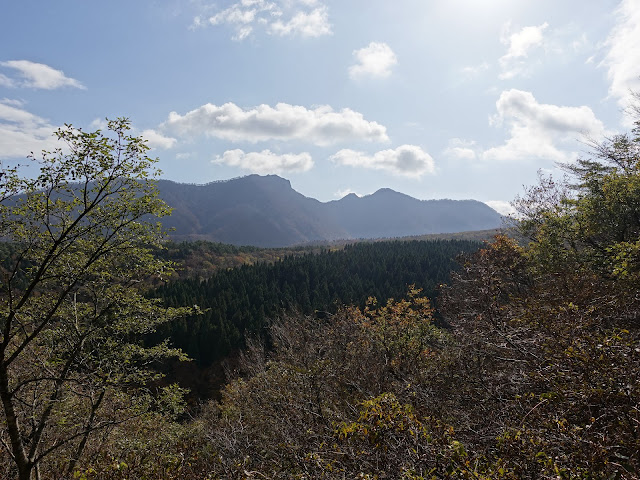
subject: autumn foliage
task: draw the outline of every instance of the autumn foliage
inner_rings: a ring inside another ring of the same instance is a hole
[[[187,415],[180,409],[183,391],[174,386],[138,405],[139,415],[126,404],[128,388],[108,388],[100,420],[110,422],[109,412],[130,413],[126,421],[112,421],[104,431],[92,432],[69,468],[69,457],[50,458],[45,468],[84,479],[175,478],[368,479],[640,479],[640,129],[595,145],[592,156],[565,166],[568,176],[564,181],[544,178],[515,202],[519,214],[516,239],[502,234],[472,254],[462,258],[448,285],[442,285],[434,303],[410,285],[405,297],[379,303],[371,297],[364,308],[344,306],[333,312],[306,314],[290,310],[272,321],[265,335],[249,335],[239,359],[226,362],[228,381],[217,400],[203,403]],[[43,442],[69,433],[80,403],[65,395],[66,402],[58,402]],[[46,337],[32,348],[47,348]],[[31,373],[26,361],[19,372]]]
[[[254,349],[241,376],[229,384],[220,403],[212,407],[207,436],[219,455],[209,468],[224,478],[528,478],[638,478],[640,470],[640,296],[638,292],[640,246],[640,139],[636,132],[595,145],[593,157],[566,166],[569,176],[564,182],[546,178],[515,202],[521,216],[517,223],[522,242],[502,235],[464,260],[448,286],[443,286],[438,299],[439,313],[451,328],[443,330],[434,327],[434,309],[412,289],[406,299],[379,306],[372,302],[362,311],[348,307],[327,321],[299,315],[285,318],[273,326],[273,350]]]

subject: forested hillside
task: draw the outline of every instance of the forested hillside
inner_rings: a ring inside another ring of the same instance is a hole
[[[289,256],[298,256],[313,253],[318,253],[329,248],[334,249],[341,249],[345,245],[327,246],[305,246],[282,248],[265,248],[250,246],[241,246],[205,241],[194,241],[174,242],[168,241],[156,253],[159,257],[174,263],[176,270],[172,276],[172,280],[188,278],[195,278],[206,279],[218,270],[223,270],[258,263],[270,264]]]
[[[563,167],[569,177],[562,182],[545,176],[517,200],[519,241],[500,234],[487,244],[454,240],[358,243],[339,249],[292,255],[217,245],[170,246],[164,257],[197,259],[199,251],[214,270],[189,264],[182,277],[171,281],[172,263],[157,257],[165,246],[160,228],[145,219],[169,213],[148,178],[154,176],[144,143],[128,135],[129,123],[122,119],[109,123],[110,133],[85,133],[68,126],[58,132],[76,154],[47,153],[37,180],[8,168],[0,178],[0,226],[7,241],[1,250],[0,394],[2,413],[0,472],[1,478],[160,479],[340,479],[344,478],[455,479],[640,479],[640,128],[594,145],[590,156]],[[202,366],[233,353],[235,361],[216,400],[201,397],[187,405],[185,388],[162,377],[168,366],[188,358],[174,345],[182,348]],[[229,253],[242,266],[226,269]],[[460,264],[452,262],[458,253],[466,251]],[[81,186],[70,181],[80,175]]]
[[[173,345],[180,348],[203,365],[207,365],[226,356],[233,350],[244,346],[244,333],[264,335],[269,321],[278,317],[284,312],[294,310],[304,314],[312,314],[317,310],[334,314],[338,306],[355,304],[363,307],[368,297],[375,297],[383,301],[391,297],[400,298],[411,284],[423,289],[428,298],[435,298],[436,286],[448,280],[450,271],[455,268],[455,258],[464,253],[478,249],[479,243],[460,240],[454,241],[438,240],[429,242],[424,241],[364,243],[349,245],[338,251],[324,250],[317,254],[307,253],[301,256],[290,255],[272,264],[263,263],[219,271],[206,280],[190,278],[169,283],[154,292],[169,306],[186,305],[198,305],[203,313],[175,321],[158,329],[154,335],[154,339],[170,338]]]
[[[251,246],[238,246],[199,240],[200,241],[165,242],[162,249],[158,249],[155,253],[161,258],[174,263],[176,270],[172,276],[172,280],[179,278],[195,277],[205,279],[211,276],[217,270],[231,268],[258,263],[273,263],[286,257],[340,250],[346,246],[354,244],[354,240],[341,240],[330,242],[320,242],[284,248],[267,248]],[[422,241],[451,240],[475,242],[480,243],[492,240],[495,235],[501,233],[513,236],[518,233],[514,230],[509,228],[434,234],[396,238],[388,238],[364,240],[358,240],[358,243],[400,241]]]

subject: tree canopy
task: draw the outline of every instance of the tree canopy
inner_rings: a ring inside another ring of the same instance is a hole
[[[463,260],[462,268],[453,273],[449,285],[441,288],[437,303],[451,330],[434,330],[432,313],[427,304],[417,308],[415,292],[410,292],[409,299],[380,309],[342,310],[328,323],[301,317],[274,325],[275,352],[246,356],[244,375],[230,383],[213,415],[204,418],[207,437],[221,454],[208,467],[218,475],[233,477],[243,471],[270,478],[443,478],[475,479],[606,478],[635,479],[640,475],[640,283],[640,131],[636,128],[630,135],[620,135],[594,145],[592,155],[565,166],[568,175],[563,181],[544,178],[515,203],[521,215],[518,225],[525,241],[520,243],[503,235]]]
[[[223,271],[207,279],[186,279],[156,290],[170,304],[195,298],[207,310],[194,338],[189,331],[199,320],[173,322],[165,329],[178,341],[203,339],[200,350],[216,339],[233,338],[243,350],[236,362],[227,363],[228,382],[217,399],[200,405],[191,418],[174,421],[159,406],[179,407],[181,391],[170,388],[162,398],[150,395],[148,361],[172,353],[162,342],[147,350],[136,340],[177,312],[161,309],[136,287],[145,275],[165,275],[144,245],[161,232],[143,221],[156,203],[147,183],[139,180],[139,194],[124,198],[124,206],[142,201],[146,206],[101,212],[102,227],[76,217],[92,203],[71,183],[53,195],[42,184],[20,183],[14,171],[6,170],[1,219],[4,235],[14,242],[3,247],[11,261],[4,264],[0,390],[6,423],[2,438],[15,466],[7,475],[41,467],[57,474],[73,473],[83,478],[239,478],[570,479],[637,479],[640,470],[640,129],[595,144],[591,155],[566,166],[566,179],[543,178],[518,200],[520,240],[501,235],[477,250],[470,247],[446,285],[434,286],[434,281],[449,265],[450,244],[440,243],[419,266],[422,244],[362,246]],[[392,292],[396,299],[362,299],[371,278],[381,279],[381,292]],[[408,273],[426,276],[424,292],[414,286],[401,296]],[[267,323],[267,299],[274,306],[295,306],[299,309],[278,309]],[[93,433],[111,428],[98,445],[87,443]],[[334,308],[316,313],[317,302],[334,301]],[[42,223],[42,211],[58,221]],[[84,185],[91,192],[100,181],[90,181]],[[138,423],[119,423],[140,414]]]
[[[170,265],[155,259],[150,248],[159,246],[163,235],[160,225],[151,220],[169,213],[168,207],[158,198],[152,178],[154,160],[145,155],[148,148],[142,139],[129,135],[129,121],[122,119],[108,122],[107,132],[85,132],[67,125],[56,133],[64,146],[52,152],[44,152],[41,159],[29,158],[39,172],[18,167],[0,171],[0,237],[11,245],[0,272],[0,393],[3,420],[0,435],[5,455],[11,458],[14,466],[3,472],[5,479],[14,474],[23,480],[72,474],[92,436],[146,412],[157,399],[147,387],[155,375],[149,367],[153,360],[179,354],[163,344],[147,349],[139,342],[142,335],[180,314],[179,310],[162,308],[144,296],[140,286],[145,279],[170,274]]]
[[[269,321],[279,316],[285,311],[298,310],[307,315],[315,312],[334,313],[339,306],[353,304],[363,307],[368,297],[375,297],[383,302],[390,298],[399,298],[405,293],[408,285],[414,284],[423,289],[427,297],[434,298],[437,285],[448,280],[450,271],[455,267],[455,259],[459,254],[477,249],[480,243],[458,240],[438,240],[433,241],[389,241],[348,245],[342,250],[324,250],[316,254],[290,255],[271,264],[263,262],[215,272],[206,279],[193,278],[170,282],[157,288],[155,293],[169,305],[198,305],[204,313],[175,321],[160,328],[152,339],[170,337],[175,346],[179,347],[202,365],[209,365],[228,356],[233,351],[244,347],[244,333],[264,335]]]

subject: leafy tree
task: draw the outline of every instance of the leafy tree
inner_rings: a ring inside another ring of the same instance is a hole
[[[382,306],[377,306],[372,298],[366,309],[344,308],[324,319],[298,314],[286,315],[270,327],[273,351],[267,352],[261,344],[252,341],[244,354],[240,369],[244,376],[234,380],[223,390],[220,404],[211,406],[201,420],[208,444],[217,454],[211,463],[213,474],[225,478],[242,478],[243,471],[270,478],[357,478],[361,474],[386,474],[401,466],[408,472],[428,470],[427,447],[419,447],[420,453],[412,453],[416,444],[425,439],[420,421],[407,406],[400,406],[394,394],[382,395],[394,391],[402,400],[411,398],[413,380],[419,377],[418,371],[446,341],[446,335],[433,325],[433,311],[428,300],[412,287],[406,300],[390,300]],[[389,437],[389,446],[368,442],[366,431],[374,432],[379,428],[381,440]],[[384,410],[382,420],[374,418],[378,407]]]
[[[531,188],[514,203],[521,217],[518,227],[532,241],[530,254],[536,257],[541,267],[553,269],[555,265],[561,267],[571,260],[575,266],[593,268],[605,275],[627,275],[635,272],[629,271],[629,261],[636,264],[640,253],[640,120],[631,133],[617,135],[598,143],[592,143],[590,156],[562,166],[569,175],[561,181],[555,181],[551,178],[542,178],[539,184]]]
[[[431,390],[432,415],[450,420],[468,450],[500,462],[518,478],[637,478],[640,446],[638,438],[640,391],[636,382],[629,380],[640,376],[640,364],[637,347],[640,336],[636,315],[629,314],[639,310],[636,292],[617,279],[606,278],[583,267],[577,271],[572,260],[563,268],[556,262],[553,272],[541,271],[537,255],[505,238],[500,239],[474,255],[443,293],[441,300],[445,316],[453,326],[455,341],[427,382]]]
[[[163,234],[160,225],[150,220],[170,213],[159,197],[151,177],[157,175],[143,139],[129,136],[130,125],[126,118],[108,122],[108,131],[88,133],[68,125],[58,130],[57,137],[65,146],[52,152],[44,152],[38,161],[33,155],[29,159],[39,167],[39,173],[31,178],[19,168],[4,168],[0,173],[0,237],[13,245],[10,260],[3,262],[0,279],[0,395],[3,419],[0,429],[0,440],[14,466],[4,473],[22,479],[70,475],[76,469],[93,435],[107,435],[110,429],[149,410],[157,401],[147,387],[156,376],[150,366],[159,359],[180,354],[163,344],[145,349],[137,339],[184,311],[164,308],[142,295],[145,278],[161,278],[170,273],[170,265],[155,259],[150,248],[159,246]]]
[[[449,415],[467,449],[478,452],[489,452],[519,478],[638,478],[640,467],[640,390],[635,379],[640,378],[639,282],[640,256],[640,132],[637,127],[630,135],[620,135],[595,145],[591,156],[565,166],[568,176],[562,181],[544,178],[515,203],[522,216],[519,228],[530,239],[526,247],[502,237],[470,257],[440,298],[445,316],[454,328],[457,346],[448,353],[448,364],[430,380],[442,409],[439,415]]]

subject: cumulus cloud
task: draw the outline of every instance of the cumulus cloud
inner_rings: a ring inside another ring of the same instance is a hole
[[[444,152],[447,156],[463,159],[467,159],[471,160],[475,159],[477,155],[474,141],[463,140],[458,138],[450,139],[448,147],[447,147]]]
[[[222,156],[217,156],[213,163],[226,165],[236,167],[256,173],[262,174],[273,173],[289,173],[304,172],[309,170],[313,167],[314,163],[310,154],[306,152],[298,154],[278,154],[274,153],[269,150],[264,150],[260,152],[245,152],[239,149],[226,151]]]
[[[153,149],[169,149],[175,146],[177,142],[176,138],[167,137],[156,131],[152,129],[148,129],[141,132],[141,136],[146,140],[148,146]]]
[[[283,36],[295,34],[305,37],[317,37],[332,34],[331,27],[328,20],[328,10],[326,6],[322,6],[309,12],[298,11],[289,21],[285,22],[278,20],[274,22],[270,25],[270,32],[277,35]]]
[[[218,25],[226,23],[237,24],[250,24],[254,22],[259,8],[247,8],[241,4],[236,4],[210,17],[208,22],[212,25]],[[274,6],[273,4],[266,4],[259,10],[268,10]]]
[[[21,78],[17,80],[9,78],[3,75],[0,79],[0,84],[7,86],[16,86],[51,90],[64,87],[70,87],[82,89],[87,89],[84,85],[77,80],[66,76],[62,71],[53,68],[47,65],[26,60],[13,60],[11,61],[0,62],[0,66],[6,67],[15,70]]]
[[[391,68],[397,64],[397,57],[390,47],[385,43],[375,42],[371,42],[368,46],[358,50],[353,51],[353,55],[358,62],[349,68],[349,76],[353,79],[369,76],[372,77],[388,77],[391,73]]]
[[[24,158],[32,152],[38,152],[42,150],[52,150],[59,146],[57,141],[53,135],[57,127],[53,126],[45,119],[31,113],[22,108],[20,102],[3,99],[0,103],[0,146],[0,159]]]
[[[327,6],[316,0],[242,0],[210,16],[196,15],[190,28],[195,29],[207,26],[215,26],[228,25],[234,32],[232,39],[238,41],[243,40],[251,35],[257,27],[263,28],[268,34],[283,36],[317,37],[332,34]]]
[[[510,33],[511,29],[510,21],[505,27],[500,41],[508,47],[507,53],[499,59],[499,61],[502,71],[498,78],[505,79],[509,79],[526,72],[526,64],[525,60],[529,55],[532,50],[542,45],[544,41],[544,30],[549,26],[546,22],[537,26],[527,26],[514,33]]]
[[[483,158],[493,160],[517,160],[535,158],[544,158],[554,161],[569,161],[576,155],[561,149],[561,145],[574,141],[582,136],[597,138],[605,133],[604,125],[595,116],[592,110],[587,106],[573,107],[539,103],[530,92],[513,89],[503,92],[496,103],[497,113],[489,120],[493,126],[504,126],[509,130],[510,138],[503,145],[486,150],[482,155]]]
[[[628,107],[631,101],[630,90],[640,90],[640,45],[640,0],[623,0],[616,11],[618,19],[617,23],[610,33],[605,44],[608,49],[607,55],[601,64],[608,68],[608,78],[610,83],[609,92],[610,96],[616,98],[622,107]]]
[[[372,155],[349,149],[344,149],[331,156],[330,160],[338,164],[343,165],[373,169],[378,170],[384,170],[396,175],[412,177],[420,177],[424,174],[429,173],[434,173],[435,169],[433,158],[419,146],[409,145],[404,145],[395,149],[391,149],[380,151]]]
[[[498,200],[493,201],[489,201],[483,202],[502,215],[507,216],[516,216],[516,210],[510,202]]]
[[[147,142],[147,146],[153,149],[169,149],[174,147],[177,143],[177,139],[165,136],[156,130],[152,129],[147,129],[135,135],[140,135]],[[90,124],[91,129],[108,130],[108,120],[104,118],[95,118]],[[138,132],[138,129],[134,128],[134,132]]]
[[[106,118],[96,118],[90,123],[90,127],[94,129],[106,130],[108,127],[108,122]]]
[[[273,107],[264,104],[251,109],[244,109],[232,103],[227,103],[220,106],[209,104],[204,105],[183,115],[171,111],[168,120],[160,127],[176,135],[191,137],[202,135],[238,142],[244,141],[252,143],[269,140],[300,140],[322,146],[349,141],[364,141],[385,142],[389,140],[384,126],[374,122],[365,120],[362,114],[347,108],[337,112],[328,106],[322,106],[311,110],[304,107],[281,103]]]

